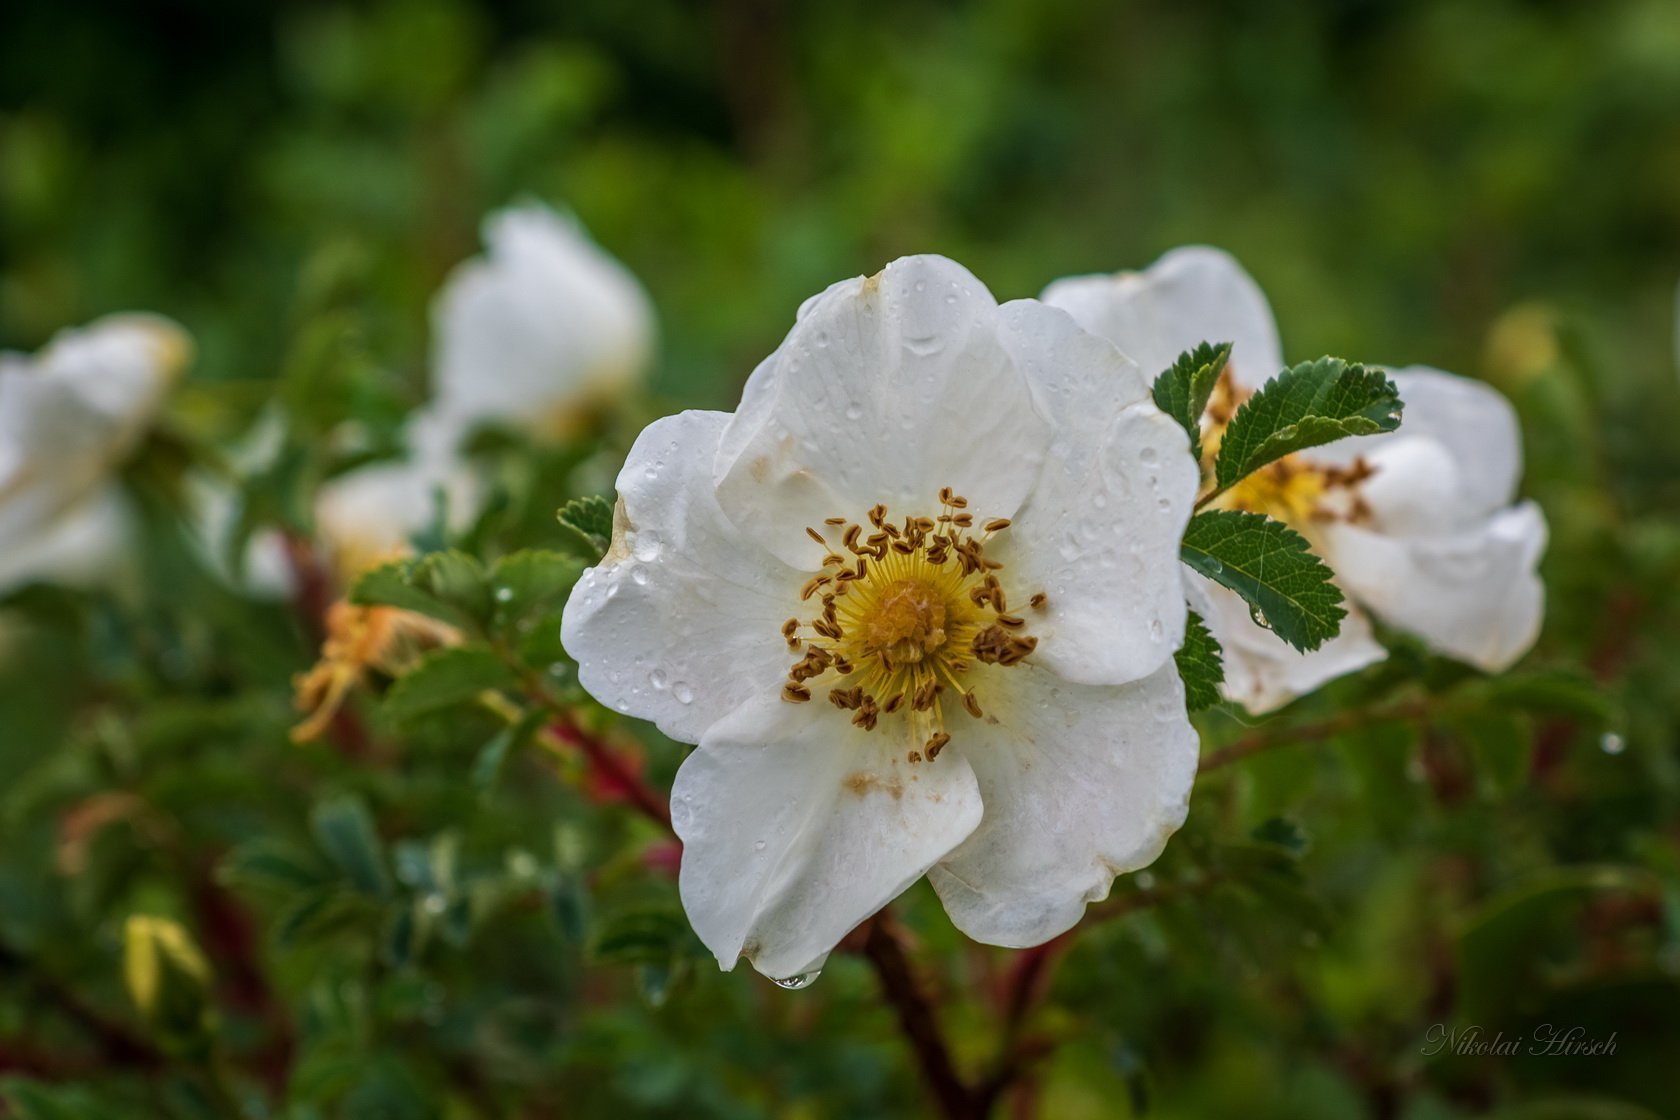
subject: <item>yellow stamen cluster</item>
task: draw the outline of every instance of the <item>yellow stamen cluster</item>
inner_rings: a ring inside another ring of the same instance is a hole
[[[852,713],[852,724],[873,731],[885,717],[901,717],[910,729],[912,762],[935,759],[951,738],[943,723],[948,692],[974,718],[985,717],[970,674],[977,664],[1014,666],[1033,652],[1038,640],[1025,633],[1026,619],[1011,613],[999,574],[1004,564],[985,555],[985,542],[1010,526],[1008,519],[987,520],[977,528],[966,499],[946,487],[939,492],[940,515],[889,520],[884,504],[867,511],[867,525],[836,516],[806,533],[825,550],[820,571],[801,588],[801,600],[820,603],[821,612],[806,622],[790,617],[781,629],[789,648],[804,655],[792,665],[781,695],[789,703],[809,702],[813,686],[826,687],[829,702]],[[1029,606],[1042,611],[1048,601],[1042,592],[1032,596]]]
[[[386,606],[359,606],[340,599],[329,607],[325,620],[327,632],[319,661],[307,672],[294,677],[295,705],[307,717],[290,732],[293,741],[303,743],[318,738],[328,729],[353,690],[366,682],[371,670],[395,677],[413,667],[425,652],[443,646],[459,644],[463,637],[457,629],[417,613]]]
[[[1314,522],[1344,521],[1356,523],[1370,519],[1371,511],[1357,490],[1376,471],[1364,458],[1356,458],[1351,466],[1342,468],[1309,462],[1297,454],[1286,456],[1257,470],[1210,503],[1211,508],[1262,513],[1304,531]],[[1235,386],[1228,368],[1222,373],[1209,400],[1202,438],[1204,479],[1211,488],[1214,462],[1230,421],[1252,392]]]

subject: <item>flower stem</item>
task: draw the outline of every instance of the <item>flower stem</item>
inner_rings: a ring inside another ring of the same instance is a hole
[[[960,1077],[932,1006],[914,974],[901,937],[888,911],[884,910],[871,919],[860,950],[875,969],[884,997],[894,1010],[901,1030],[910,1044],[927,1087],[931,1091],[945,1120],[979,1120],[986,1115],[989,1106]]]

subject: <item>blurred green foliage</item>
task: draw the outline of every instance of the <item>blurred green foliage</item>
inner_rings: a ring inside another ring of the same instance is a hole
[[[1548,622],[1539,647],[1511,677],[1488,681],[1395,639],[1392,660],[1254,725],[1222,707],[1201,716],[1209,762],[1187,826],[1154,869],[1117,885],[1125,912],[1089,923],[1026,1029],[1053,1046],[1027,1082],[1044,1116],[1619,1117],[1671,1115],[1680,1026],[1680,470],[1673,296],[1680,269],[1680,10],[1669,0],[1340,0],[1284,5],[1057,0],[821,5],[402,0],[368,4],[24,4],[0,34],[0,346],[32,349],[61,327],[129,307],[175,316],[200,342],[195,372],[129,479],[147,509],[142,597],[29,588],[10,598],[0,724],[0,1107],[22,1117],[279,1116],[914,1116],[926,1113],[913,1068],[862,960],[839,954],[814,988],[792,994],[709,962],[681,916],[661,832],[536,737],[546,704],[581,706],[551,616],[591,542],[552,517],[566,498],[604,490],[639,423],[680,406],[726,407],[811,292],[911,251],[951,254],[1010,299],[1067,273],[1142,266],[1170,245],[1203,240],[1235,251],[1274,299],[1291,361],[1332,353],[1481,375],[1511,395],[1525,422],[1528,490],[1549,514]],[[473,645],[429,658],[426,681],[361,706],[361,737],[313,748],[290,745],[290,679],[316,656],[311,618],[231,593],[184,538],[178,485],[277,400],[288,424],[287,452],[247,484],[248,521],[304,529],[318,480],[394,445],[401,417],[424,397],[428,300],[490,209],[528,194],[566,204],[646,282],[661,313],[662,353],[648,397],[574,447],[486,441],[499,497],[462,545],[488,562],[431,558],[429,593],[474,631]],[[208,1057],[163,1046],[124,992],[123,927],[136,913],[179,922],[211,962],[217,1043]],[[1013,957],[963,942],[923,886],[900,903],[962,1063],[979,1070],[993,1053],[997,993]],[[1426,1054],[1435,1024],[1531,1035],[1546,1023],[1618,1037],[1610,1058]],[[585,706],[586,731],[640,744],[651,785],[667,786],[681,749]],[[509,713],[444,702],[510,678],[546,698]],[[320,437],[358,420],[354,447]]]

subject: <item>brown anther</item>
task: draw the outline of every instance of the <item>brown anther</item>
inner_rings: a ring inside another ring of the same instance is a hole
[[[883,525],[887,511],[887,507],[883,504],[878,503],[868,511],[868,518],[871,524],[879,528]]]
[[[831,517],[824,520],[824,524],[831,526],[843,526],[847,524],[847,519],[843,517]]]
[[[784,638],[792,638],[797,632],[800,626],[800,623],[797,617],[791,617],[782,625],[781,632]]]
[[[995,612],[1001,615],[1006,611],[1006,599],[1001,587],[993,586],[990,590],[990,604]]]
[[[963,705],[970,715],[976,718],[980,718],[984,715],[973,690],[970,690],[963,693]]]
[[[1009,519],[999,518],[986,522],[982,528],[985,533],[994,533],[999,532],[1009,527],[1012,523]]]
[[[783,686],[780,697],[785,701],[793,703],[805,703],[811,699],[811,693],[804,685],[790,681]]]
[[[915,750],[910,750],[907,755],[907,761],[913,764],[922,762],[922,754]]]
[[[1024,625],[1024,619],[1018,616],[1003,614],[999,614],[996,620],[1000,625],[1011,628],[1018,628]]]
[[[843,535],[843,544],[848,550],[856,552],[862,529],[860,525],[853,524],[848,526]]]
[[[938,499],[942,505],[952,505],[954,493],[951,487],[947,486],[940,489],[938,495]]]
[[[899,710],[905,701],[905,697],[903,693],[893,695],[881,708],[882,714],[891,714]]]
[[[845,564],[845,559],[836,553],[830,552],[823,557],[822,564],[823,567],[841,566]]]
[[[1047,594],[1041,591],[1033,595],[1029,601],[1029,606],[1036,610],[1041,610],[1045,609],[1048,603],[1048,598]]]
[[[902,540],[894,540],[891,545],[893,551],[906,555],[913,554],[916,550],[909,542]]]
[[[889,537],[895,539],[899,538],[901,534],[899,528],[891,522],[884,522],[881,526],[882,531]]]
[[[930,761],[935,760],[940,752],[951,741],[951,734],[944,732],[938,732],[931,736],[924,745],[925,757]]]
[[[855,567],[855,578],[861,580],[866,578],[868,569],[866,559],[860,557],[857,561]]]
[[[923,516],[915,518],[915,527],[919,530],[926,533],[931,532],[935,529],[937,523],[933,518]]]
[[[952,523],[957,526],[964,528],[971,527],[973,523],[973,514],[965,512],[957,515],[952,518]]]
[[[835,706],[844,710],[856,710],[861,706],[863,698],[861,686],[850,689],[835,688],[830,690],[829,699]]]
[[[816,575],[804,585],[800,594],[801,601],[807,600],[825,585],[830,582],[831,577],[825,574]]]
[[[805,531],[810,538],[815,542],[827,548],[827,541],[820,533],[813,528],[807,527]]]
[[[960,509],[964,509],[968,506],[968,502],[966,498],[958,495],[952,495],[947,503],[953,508]]]
[[[936,681],[929,679],[919,686],[912,698],[912,711],[925,711],[930,709],[941,686]]]

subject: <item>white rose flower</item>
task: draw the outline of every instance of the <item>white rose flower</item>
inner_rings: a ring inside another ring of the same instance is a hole
[[[489,422],[520,428],[542,439],[566,433],[593,404],[611,401],[635,384],[647,367],[653,346],[654,314],[647,293],[632,274],[591,240],[576,220],[536,203],[492,213],[483,226],[489,253],[459,265],[436,298],[433,309],[435,407],[465,428]]]
[[[1545,517],[1532,501],[1513,504],[1521,471],[1520,430],[1510,403],[1485,384],[1428,368],[1412,367],[1390,372],[1406,408],[1397,432],[1346,440],[1297,453],[1263,470],[1216,501],[1215,508],[1247,508],[1280,518],[1303,534],[1334,571],[1351,605],[1339,635],[1312,653],[1299,654],[1256,622],[1239,596],[1196,575],[1189,580],[1191,601],[1225,649],[1226,697],[1256,712],[1271,710],[1331,679],[1386,657],[1355,603],[1390,625],[1420,637],[1435,649],[1488,671],[1502,671],[1527,651],[1538,635],[1544,592],[1536,570],[1547,539]],[[1275,321],[1260,289],[1229,255],[1209,247],[1172,250],[1144,272],[1059,279],[1044,292],[1043,300],[1068,311],[1081,325],[1116,342],[1151,376],[1169,367],[1179,353],[1203,341],[1233,342],[1230,366],[1204,421],[1205,445],[1215,445],[1234,409],[1284,367]]]
[[[1140,369],[1061,312],[1029,299],[999,306],[972,274],[945,258],[901,259],[873,278],[845,280],[805,303],[787,340],[751,375],[736,413],[690,411],[655,422],[640,436],[623,468],[611,550],[579,583],[564,613],[563,638],[587,690],[608,707],[653,721],[671,738],[699,744],[682,765],[672,796],[673,823],[685,844],[679,890],[696,931],[727,970],[744,954],[764,974],[785,979],[815,970],[845,933],[927,873],[956,925],[977,940],[1014,947],[1038,944],[1071,927],[1119,873],[1151,862],[1183,819],[1198,753],[1173,658],[1186,615],[1178,554],[1198,480],[1182,429],[1155,408]]]
[[[76,586],[106,579],[125,561],[134,516],[116,478],[117,469],[137,446],[192,352],[189,338],[179,326],[162,317],[139,314],[109,316],[87,326],[61,332],[38,354],[0,353],[0,591],[39,579]]]

